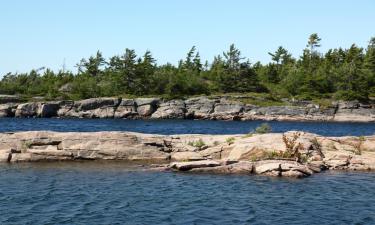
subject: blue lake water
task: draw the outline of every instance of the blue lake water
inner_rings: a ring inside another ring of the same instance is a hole
[[[71,131],[128,131],[159,134],[189,134],[193,133],[202,134],[243,134],[248,133],[264,122],[260,121],[224,121],[180,120],[134,120],[112,119],[59,119],[37,118],[34,119],[0,118],[0,132],[26,131],[33,130]],[[269,124],[271,125],[273,132],[283,132],[291,130],[298,130],[311,132],[326,136],[365,135],[371,135],[375,134],[375,123],[355,123],[299,122],[284,122],[270,121]]]
[[[48,163],[0,165],[0,224],[165,224],[313,224],[375,224],[375,181],[375,173],[355,173],[329,172],[318,174],[306,179],[286,179],[241,175],[209,175],[142,171],[137,167],[123,163],[83,162],[73,163]]]
[[[150,224],[310,224],[375,224],[375,173],[329,172],[314,175],[308,178],[299,180],[271,178],[258,176],[194,174],[144,171],[141,166],[122,162],[100,162],[40,163],[0,164],[0,224]],[[132,131],[148,133],[169,134],[197,133],[208,134],[230,134],[247,133],[262,123],[261,121],[215,121],[165,120],[157,121],[100,119],[26,119],[4,118],[0,120],[0,132],[7,132],[35,130],[72,131]],[[329,136],[358,135],[370,135],[375,133],[375,123],[317,123],[295,122],[269,122],[274,132],[281,132],[289,130],[302,130]]]

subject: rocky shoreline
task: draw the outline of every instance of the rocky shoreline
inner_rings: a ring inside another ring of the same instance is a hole
[[[15,98],[9,96],[0,100],[0,117],[37,117],[48,118],[52,117],[71,118],[113,118],[136,119],[194,119],[217,120],[257,120],[300,121],[326,121],[349,122],[375,122],[375,104],[371,103],[367,104],[363,104],[356,101],[348,102],[333,102],[327,106],[319,105],[309,101],[289,102],[287,106],[272,106],[262,107],[249,104],[245,104],[226,97],[209,98],[204,96],[200,97],[191,98],[184,100],[171,100],[169,101],[157,98],[138,98],[134,99],[116,98],[96,98],[77,101],[38,101],[26,103],[21,103]]]
[[[245,174],[254,174],[270,176],[294,177],[298,178],[306,177],[325,170],[358,170],[362,171],[375,170],[375,136],[357,137],[325,137],[310,133],[294,131],[282,133],[235,135],[156,135],[128,132],[69,132],[31,131],[30,132],[0,133],[0,162],[7,163],[52,161],[97,160],[117,160],[146,162],[154,165],[153,170],[166,170],[202,173]]]

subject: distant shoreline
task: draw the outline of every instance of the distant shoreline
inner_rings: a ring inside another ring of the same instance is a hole
[[[319,104],[312,101],[286,101],[284,105],[268,106],[259,106],[244,103],[240,97],[235,98],[225,97],[212,97],[203,96],[185,99],[166,100],[158,98],[138,98],[132,99],[112,97],[100,98],[94,98],[76,101],[65,100],[61,101],[46,101],[38,100],[26,103],[21,103],[10,97],[0,104],[0,117],[13,117],[28,118],[32,117],[49,118],[53,117],[68,118],[113,118],[136,119],[187,119],[210,120],[253,120],[276,121],[303,121],[336,122],[375,122],[375,103],[370,103],[364,104],[357,101],[341,101],[325,103],[325,105]]]

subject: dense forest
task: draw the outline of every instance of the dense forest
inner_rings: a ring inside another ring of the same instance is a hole
[[[321,39],[315,32],[308,39],[307,44],[300,57],[295,58],[284,48],[280,46],[275,52],[269,53],[272,61],[266,65],[259,62],[253,63],[241,55],[240,50],[233,45],[221,55],[216,56],[212,62],[202,62],[199,53],[195,47],[191,48],[184,59],[180,60],[178,65],[168,64],[158,65],[149,50],[141,56],[137,56],[134,50],[128,49],[121,55],[116,55],[106,60],[99,51],[95,55],[81,61],[77,64],[78,70],[76,74],[63,70],[56,72],[49,69],[33,70],[28,73],[15,74],[11,73],[5,74],[0,82],[0,94],[16,94],[25,97],[42,96],[48,99],[80,99],[104,96],[161,96],[167,98],[174,98],[194,95],[211,94],[236,93],[248,94],[253,93],[263,93],[273,99],[290,98],[310,100],[317,99],[367,100],[371,97],[375,97],[375,37],[370,40],[368,46],[364,49],[354,44],[347,49],[339,48],[331,49],[324,53],[319,51]]]

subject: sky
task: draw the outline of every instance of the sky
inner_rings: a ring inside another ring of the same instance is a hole
[[[46,67],[58,70],[64,68],[75,71],[75,65],[83,58],[87,58],[100,50],[105,57],[122,54],[125,48],[135,49],[140,56],[147,50],[151,51],[159,64],[169,62],[176,64],[180,58],[184,58],[189,49],[195,44],[203,60],[208,60],[228,49],[233,42],[251,62],[261,61],[265,63],[271,61],[268,52],[272,52],[281,45],[290,51],[295,57],[299,56],[306,45],[308,36],[317,32],[322,39],[320,51],[325,52],[328,48],[347,47],[354,43],[365,48],[371,37],[375,35],[375,0],[369,0],[264,0],[260,1],[242,0],[191,0],[187,1],[177,0],[63,0],[13,0],[0,2],[0,76],[8,72],[25,72],[42,67]]]

